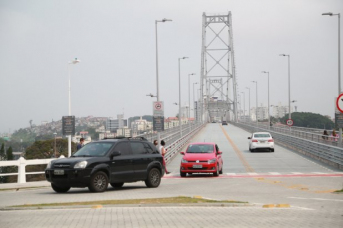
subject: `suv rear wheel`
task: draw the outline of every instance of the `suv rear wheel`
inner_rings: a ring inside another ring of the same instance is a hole
[[[124,185],[123,181],[122,183],[110,183],[110,185],[114,188],[120,188]]]
[[[51,182],[51,186],[54,191],[58,193],[64,193],[69,191],[70,189],[70,187],[66,187],[58,186],[52,183]]]
[[[106,174],[104,172],[100,171],[95,173],[91,176],[91,178],[89,188],[90,191],[93,192],[103,192],[107,189],[108,185],[108,178]]]
[[[156,168],[152,168],[148,173],[148,176],[146,180],[145,181],[146,186],[150,188],[155,188],[159,186],[161,181],[161,175],[160,171]]]

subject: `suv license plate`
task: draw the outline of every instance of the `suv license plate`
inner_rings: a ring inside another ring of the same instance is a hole
[[[193,168],[202,168],[202,165],[193,165]]]
[[[64,175],[64,170],[54,170],[54,175]]]

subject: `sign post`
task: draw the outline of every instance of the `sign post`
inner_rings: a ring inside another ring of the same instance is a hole
[[[71,136],[74,135],[75,135],[75,116],[63,116],[62,119],[62,135],[68,136],[69,137],[68,142],[68,157],[72,156],[71,155],[71,147],[69,143],[70,141],[71,143]]]
[[[343,93],[339,95],[336,100],[336,104],[335,121],[335,127],[339,129],[339,138],[338,143],[340,147],[342,143],[342,137],[343,119]]]
[[[153,102],[153,130],[159,132],[164,131],[164,105],[163,101],[155,101],[157,102]]]

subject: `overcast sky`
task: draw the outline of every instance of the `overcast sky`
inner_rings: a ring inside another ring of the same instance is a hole
[[[288,71],[287,58],[278,56],[282,53],[291,54],[291,100],[297,100],[298,111],[319,113],[325,115],[334,116],[334,99],[338,92],[338,18],[320,15],[325,12],[343,13],[343,0],[337,0],[187,0],[110,0],[106,1],[68,0],[43,1],[37,0],[0,0],[0,94],[1,98],[0,119],[0,132],[2,133],[29,126],[29,120],[38,125],[43,121],[59,120],[63,116],[68,114],[68,63],[76,57],[82,62],[71,66],[71,81],[72,115],[79,117],[89,116],[112,117],[124,112],[126,118],[137,115],[152,114],[152,98],[145,96],[150,93],[156,94],[155,51],[155,20],[168,18],[174,21],[158,25],[159,51],[160,97],[165,103],[165,116],[175,116],[178,112],[178,106],[172,104],[178,101],[178,58],[185,56],[190,58],[181,63],[182,89],[182,104],[188,103],[188,74],[197,73],[191,77],[191,83],[199,81],[200,73],[202,26],[202,12],[220,14],[232,13],[234,47],[239,91],[247,92],[246,87],[251,87],[251,107],[255,106],[255,88],[251,80],[257,80],[259,103],[267,104],[267,76],[260,71],[270,71],[270,103],[276,105],[280,102],[284,105],[288,105]],[[248,97],[246,92],[246,110],[248,105]]]

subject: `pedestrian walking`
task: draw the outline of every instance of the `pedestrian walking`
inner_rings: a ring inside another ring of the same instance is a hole
[[[81,149],[84,145],[84,138],[80,138],[80,142],[77,146],[77,150]]]
[[[332,132],[331,137],[332,135],[332,141],[337,142],[339,137],[340,136],[336,133],[335,128]]]
[[[322,138],[325,140],[329,140],[328,139],[329,134],[328,134],[327,130],[324,130]]]
[[[161,140],[160,152],[163,157],[163,166],[164,164],[166,174],[167,174],[171,173],[167,171],[167,169],[165,159],[164,157],[166,153],[165,146],[164,148],[165,144],[165,141],[163,140]]]
[[[158,145],[158,141],[156,140],[154,140],[153,143],[158,150],[159,150]]]

